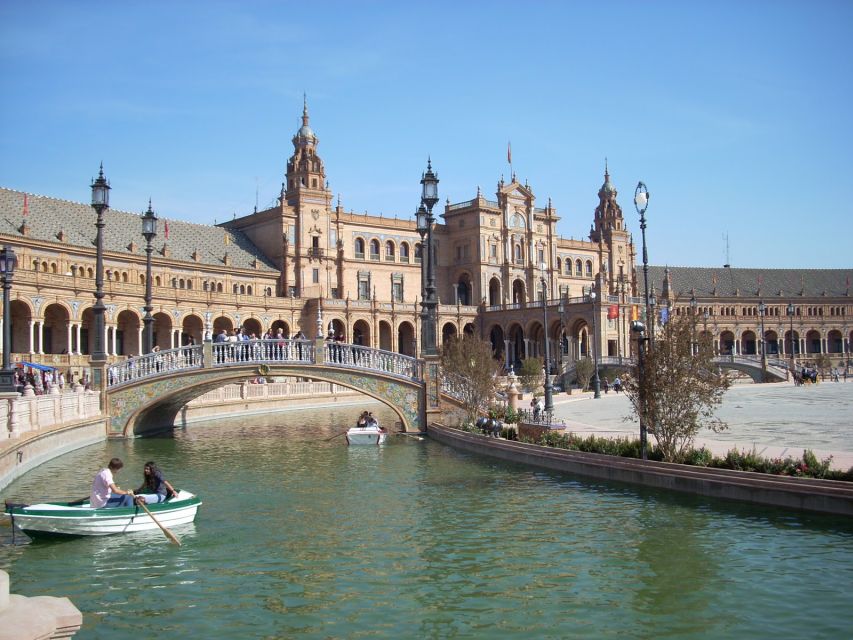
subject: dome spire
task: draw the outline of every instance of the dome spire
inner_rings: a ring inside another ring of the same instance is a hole
[[[307,103],[307,93],[304,92],[303,95],[304,104],[303,109],[302,122],[304,127],[307,127],[309,123],[309,117]]]

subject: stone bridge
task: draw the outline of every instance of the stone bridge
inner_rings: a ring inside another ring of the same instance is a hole
[[[115,437],[151,434],[171,428],[180,409],[189,401],[224,384],[260,376],[296,376],[331,382],[357,390],[384,403],[395,411],[406,431],[420,431],[426,426],[424,364],[416,358],[382,350],[318,339],[314,341],[288,340],[255,340],[186,346],[133,358],[107,368],[105,401],[108,417],[108,435]]]
[[[756,383],[765,381],[761,357],[757,356],[731,355],[718,355],[712,361],[723,369],[733,369],[749,375]],[[777,382],[787,380],[788,365],[786,361],[768,358],[766,364],[766,382]],[[603,357],[599,359],[599,369],[605,367],[616,369],[628,370],[636,365],[636,359],[632,357]],[[571,362],[564,367],[562,375],[574,380],[577,362]]]

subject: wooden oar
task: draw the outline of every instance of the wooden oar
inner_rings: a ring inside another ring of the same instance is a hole
[[[150,510],[148,508],[144,501],[137,503],[149,516],[158,526],[164,533],[168,539],[176,545],[181,546],[181,543],[177,536],[157,520]]]
[[[324,441],[329,441],[347,433],[347,430],[329,438],[324,439]]]

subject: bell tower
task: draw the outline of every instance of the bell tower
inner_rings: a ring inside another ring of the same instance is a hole
[[[284,196],[287,203],[292,206],[297,204],[301,194],[326,197],[326,177],[324,165],[316,151],[319,140],[309,125],[309,118],[307,101],[305,97],[302,119],[302,125],[293,138],[294,152],[292,157],[288,160],[285,181],[285,192]]]
[[[590,240],[597,243],[609,241],[612,231],[624,231],[624,223],[621,206],[617,202],[617,191],[610,181],[607,163],[605,161],[605,169],[604,182],[598,193],[599,204],[595,210],[594,219],[594,225],[590,233]]]

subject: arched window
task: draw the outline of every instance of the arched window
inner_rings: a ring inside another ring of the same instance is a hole
[[[373,239],[370,243],[370,260],[380,260],[380,249],[379,240]]]
[[[582,261],[578,258],[575,262],[575,275],[578,276],[582,276],[583,274],[583,268]]]
[[[402,242],[400,246],[400,261],[407,263],[409,262],[409,246],[407,242]]]
[[[571,276],[572,274],[572,263],[571,259],[567,259],[565,262],[565,271],[566,275]]]
[[[239,287],[236,283],[232,285],[232,288],[234,294],[240,293],[239,292]]]
[[[191,289],[190,290],[193,288],[192,284],[192,280],[190,280],[188,279],[186,283],[187,285],[187,289]]]
[[[177,288],[178,286],[178,282],[177,278],[172,278],[172,286],[173,288]]]
[[[588,260],[587,262],[586,260],[586,276],[588,277],[592,277],[593,275],[593,269],[592,262]]]
[[[223,293],[223,285],[221,282],[216,284],[216,292],[221,293]]]
[[[155,276],[155,286],[160,287],[161,285],[161,280],[160,276]]]
[[[558,257],[557,260],[557,272],[560,273],[562,272],[562,262],[561,258]]]
[[[206,293],[209,289],[209,283],[208,281],[204,281],[203,284],[203,289]]]
[[[523,263],[523,253],[521,244],[514,244],[514,258],[516,263]]]
[[[139,284],[141,285],[145,285],[145,274],[140,274],[139,277]]]
[[[87,277],[89,278],[93,278],[93,270],[92,268],[88,268],[87,271]]]
[[[239,288],[239,292],[242,296],[243,295],[246,293],[245,287],[244,285],[240,285]]]
[[[354,246],[355,254],[356,259],[364,259],[365,255],[365,241],[361,238],[356,238]]]
[[[55,263],[51,263],[51,273],[56,274],[57,272],[57,264]]]
[[[422,262],[422,244],[417,242],[415,246],[414,257],[414,261],[416,264]]]
[[[390,240],[385,243],[385,261],[395,261],[395,246],[393,241]]]
[[[183,289],[185,289],[185,281],[182,277],[179,281],[178,288]]]
[[[251,285],[248,285],[246,291],[247,295],[253,295],[253,289]]]
[[[128,273],[126,272],[122,272],[122,282],[127,283],[128,283],[129,279]]]

